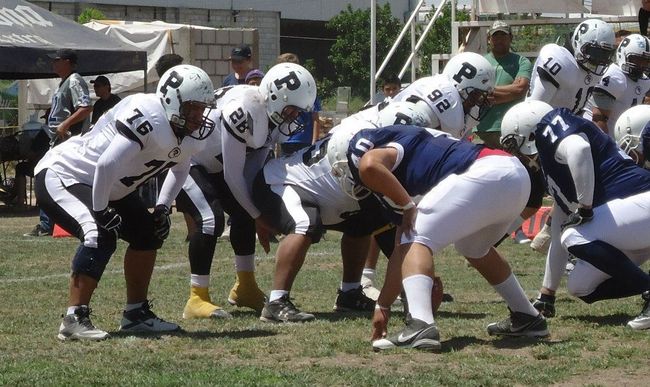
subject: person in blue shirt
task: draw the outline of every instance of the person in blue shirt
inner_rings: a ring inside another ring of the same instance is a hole
[[[569,275],[567,286],[569,293],[588,303],[606,299],[615,299],[641,294],[650,290],[650,276],[638,267],[650,257],[650,241],[646,238],[639,238],[639,230],[647,230],[650,226],[650,171],[641,168],[592,122],[575,115],[565,108],[554,109],[543,101],[526,101],[511,108],[503,118],[501,142],[504,148],[523,159],[538,161],[545,176],[547,188],[555,201],[552,217],[552,239],[547,259],[546,270],[540,296],[554,308],[554,297],[565,269],[567,258],[566,251],[577,258],[574,268]]]
[[[252,70],[252,54],[250,46],[246,45],[241,45],[234,48],[231,51],[230,61],[233,72],[227,75],[223,80],[222,87],[246,84],[246,77],[248,72]]]
[[[349,132],[338,131],[333,134],[328,144],[328,157],[334,174],[345,191],[354,196],[360,185],[374,192],[381,200],[394,223],[398,224],[397,235],[400,245],[389,261],[386,281],[379,296],[373,320],[373,349],[378,350],[403,347],[437,351],[441,347],[439,334],[433,317],[431,297],[434,273],[433,256],[451,243],[505,300],[511,315],[503,321],[488,325],[487,330],[490,335],[541,337],[548,336],[546,320],[531,304],[507,262],[493,246],[506,232],[526,204],[530,191],[530,180],[525,168],[518,160],[505,152],[447,137],[446,133],[414,126],[395,125],[372,130],[364,129],[353,135]],[[390,336],[386,335],[390,307],[400,290],[400,278],[409,303],[409,315],[404,329]]]

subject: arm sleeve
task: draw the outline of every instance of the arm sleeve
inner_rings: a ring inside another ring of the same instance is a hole
[[[239,203],[249,214],[254,219],[260,216],[260,211],[254,204],[250,194],[248,190],[244,175],[244,169],[246,158],[246,144],[233,137],[228,131],[222,130],[221,134],[222,138],[222,153],[223,159],[224,179],[232,193]]]
[[[137,154],[140,150],[140,146],[135,142],[128,139],[122,136],[115,136],[111,143],[102,155],[98,159],[95,171],[92,190],[93,210],[98,211],[105,209],[108,205],[112,185],[115,184],[116,179],[120,176],[122,171]]]
[[[642,7],[640,10],[639,8],[638,20],[639,24],[640,34],[644,36],[647,36],[648,21],[648,12],[646,12]]]
[[[171,203],[179,193],[189,174],[190,164],[190,158],[186,158],[183,163],[178,164],[171,168],[167,174],[163,183],[156,205],[162,204],[169,208],[171,207]]]
[[[581,135],[574,134],[568,136],[562,140],[558,146],[555,158],[562,163],[568,165],[570,171],[573,179],[576,191],[578,203],[584,205],[591,206],[593,202],[595,179],[594,165],[589,142]]]
[[[542,80],[540,76],[535,77],[530,86],[530,95],[525,100],[536,100],[548,102],[554,97],[557,92],[558,88],[550,82]]]

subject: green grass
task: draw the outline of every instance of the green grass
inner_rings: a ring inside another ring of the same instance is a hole
[[[124,302],[124,283],[121,267],[125,245],[121,242],[93,298],[93,323],[114,335],[104,342],[59,342],[55,337],[67,299],[67,274],[76,243],[74,239],[26,238],[21,236],[35,224],[38,218],[3,215],[0,226],[0,385],[381,385],[583,385],[644,385],[650,351],[648,332],[638,332],[625,328],[626,321],[638,314],[641,305],[639,296],[587,305],[567,295],[563,283],[557,303],[559,316],[550,321],[551,336],[548,340],[498,339],[487,336],[485,325],[506,316],[506,307],[489,285],[449,248],[436,258],[436,267],[455,302],[443,304],[436,318],[442,337],[442,352],[435,354],[404,350],[381,353],[371,352],[369,315],[339,315],[331,311],[340,277],[339,233],[329,232],[325,240],[312,248],[291,293],[300,309],[317,314],[317,321],[300,325],[277,325],[260,322],[253,311],[231,308],[225,301],[235,276],[229,243],[219,243],[214,263],[211,292],[213,300],[234,314],[229,321],[182,320],[181,313],[190,289],[183,218],[174,213],[172,235],[160,251],[150,293],[157,314],[182,325],[186,332],[175,336],[151,337],[122,336],[116,332]],[[543,276],[544,256],[506,240],[502,247],[528,295],[534,296]],[[259,253],[257,276],[262,289],[269,290],[274,266],[273,253]],[[394,312],[390,329],[401,328],[401,312]],[[380,277],[386,262],[381,260]]]

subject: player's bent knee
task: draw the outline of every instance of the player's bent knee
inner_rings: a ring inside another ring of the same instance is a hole
[[[89,276],[95,280],[99,281],[115,249],[95,248],[88,247],[81,245],[77,250],[72,262],[72,269],[73,275],[78,274],[83,274]]]

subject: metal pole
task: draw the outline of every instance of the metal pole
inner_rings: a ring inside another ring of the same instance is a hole
[[[371,0],[371,12],[370,45],[371,43],[370,52],[370,96],[369,100],[372,105],[375,101],[373,99],[376,92],[376,0]]]
[[[443,8],[447,1],[448,0],[442,0],[439,6],[433,16],[429,21],[427,25],[421,35],[414,49],[411,53],[409,57],[398,75],[401,79],[407,68],[411,62],[415,54],[423,43],[429,31],[433,25],[435,21],[441,13]]]
[[[389,52],[378,70],[376,76],[375,74],[374,80],[376,81],[381,74],[400,43],[410,24],[417,15],[417,13],[423,4],[425,0],[420,0],[418,4],[404,26],[397,39],[391,48]]]
[[[414,57],[417,51],[416,44],[416,24],[414,20],[411,24],[411,55]],[[414,60],[411,60],[411,83],[415,81],[416,79],[416,65]]]

